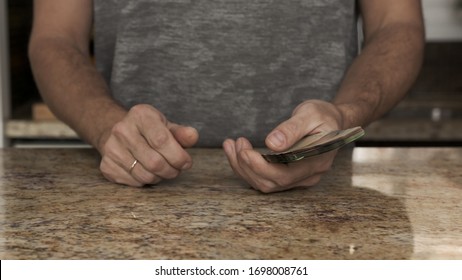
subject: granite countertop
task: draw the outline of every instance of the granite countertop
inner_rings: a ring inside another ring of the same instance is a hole
[[[210,149],[194,149],[190,151],[195,161],[193,169],[174,180],[150,187],[132,188],[108,183],[98,172],[98,154],[92,149],[0,149],[0,259],[462,259],[462,148],[357,148],[341,151],[332,169],[318,186],[273,194],[261,194],[235,178],[222,151]]]

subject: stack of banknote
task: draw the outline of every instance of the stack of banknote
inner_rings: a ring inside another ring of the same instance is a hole
[[[355,127],[350,129],[325,132],[309,135],[303,138],[288,150],[280,153],[271,153],[263,154],[263,156],[268,162],[275,163],[288,163],[304,159],[304,158],[314,156],[337,149],[362,137],[365,132],[361,127]]]

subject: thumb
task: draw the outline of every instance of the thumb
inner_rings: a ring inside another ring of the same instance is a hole
[[[173,123],[168,122],[167,126],[175,138],[184,148],[188,148],[193,146],[197,143],[199,136],[197,131],[194,127],[180,125]]]
[[[303,137],[306,135],[305,126],[300,118],[293,116],[293,117],[277,126],[274,130],[270,132],[265,141],[268,148],[272,150],[277,152],[281,152],[288,149],[292,146]]]

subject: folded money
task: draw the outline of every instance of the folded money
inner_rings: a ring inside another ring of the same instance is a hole
[[[263,154],[262,155],[268,162],[275,163],[287,163],[297,161],[309,157],[317,155],[337,149],[362,137],[365,133],[361,127],[355,127],[350,129],[325,132],[309,135],[303,138],[288,150],[283,152]]]

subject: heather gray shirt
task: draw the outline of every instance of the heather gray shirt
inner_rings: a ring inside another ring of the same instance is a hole
[[[200,134],[199,146],[220,146],[225,138],[248,137],[255,146],[262,146],[266,135],[281,122],[289,118],[293,109],[305,99],[315,99],[331,100],[336,92],[346,69],[357,52],[356,10],[354,0],[94,0],[95,16],[95,50],[97,66],[109,84],[114,97],[127,108],[140,103],[150,104],[164,113],[169,120],[197,128]]]

